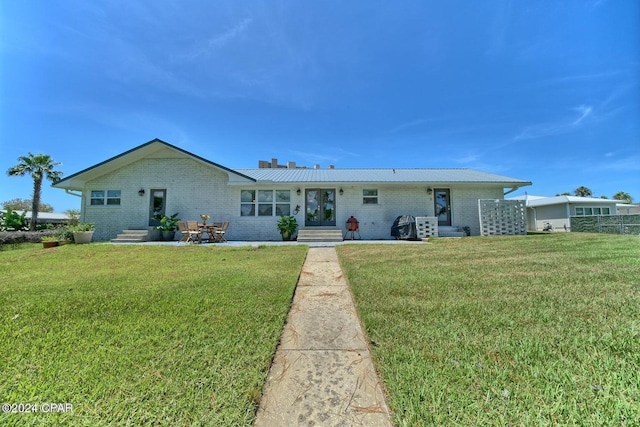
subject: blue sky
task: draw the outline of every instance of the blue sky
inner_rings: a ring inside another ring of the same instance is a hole
[[[6,170],[27,152],[51,154],[67,176],[157,137],[229,168],[256,167],[259,159],[343,168],[366,167],[467,167],[532,181],[534,185],[517,192],[550,196],[585,185],[597,196],[626,191],[640,202],[640,4],[637,0],[459,1],[350,2],[324,1],[80,1],[25,0],[0,3],[0,201],[31,197],[32,179],[6,176]],[[45,185],[43,200],[59,211],[79,207],[79,199]]]

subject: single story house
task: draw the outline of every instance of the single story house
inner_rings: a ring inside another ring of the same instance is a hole
[[[364,239],[391,239],[390,230],[395,218],[401,215],[437,217],[439,227],[469,227],[472,235],[480,234],[478,199],[503,199],[505,195],[532,182],[468,169],[358,169],[279,167],[248,169],[231,169],[158,139],[155,139],[65,178],[52,185],[82,198],[81,221],[95,223],[94,240],[109,240],[125,229],[154,229],[162,215],[177,213],[182,220],[200,220],[200,214],[211,215],[210,222],[230,221],[226,236],[230,240],[280,240],[276,225],[280,215],[294,215],[303,228],[328,227],[344,231],[346,222],[352,215],[359,220],[360,236]]]
[[[66,224],[71,218],[65,213],[42,212],[38,212],[37,220],[37,224],[53,224],[51,225]],[[30,221],[32,216],[32,212],[30,211],[15,210],[14,212],[19,215],[25,214],[25,219]],[[6,213],[6,210],[0,210],[2,214]]]
[[[552,197],[525,195],[510,198],[510,200],[525,200],[527,208],[527,226],[529,230],[544,230],[546,222],[551,224],[555,230],[570,230],[570,217],[575,216],[608,215],[614,215],[618,214],[619,206],[625,206],[618,200],[588,197],[568,196],[564,195]]]

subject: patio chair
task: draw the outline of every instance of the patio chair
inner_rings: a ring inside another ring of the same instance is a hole
[[[194,239],[194,237],[197,237],[199,243],[203,242],[202,241],[202,237],[204,230],[199,226],[197,221],[186,221],[188,230],[191,235],[192,239]]]
[[[178,229],[182,236],[180,240],[186,243],[191,242],[196,243],[196,237],[198,242],[201,242],[202,232],[197,225],[197,221],[189,221],[185,222],[178,222]]]
[[[216,241],[221,242],[227,242],[227,240],[225,237],[226,230],[228,229],[229,223],[228,221],[222,223],[220,227],[215,229],[215,237]]]
[[[189,241],[190,237],[189,235],[187,226],[185,222],[181,221],[180,220],[177,224],[178,230],[181,235],[179,242],[185,242]]]

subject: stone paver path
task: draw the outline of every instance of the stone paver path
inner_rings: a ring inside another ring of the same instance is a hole
[[[286,325],[269,374],[254,426],[259,427],[292,426],[392,426],[381,386],[372,364],[368,345],[355,309],[352,297],[333,247],[319,248],[309,249],[296,290]]]

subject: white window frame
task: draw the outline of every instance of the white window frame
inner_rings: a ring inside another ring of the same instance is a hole
[[[610,207],[601,207],[584,206],[580,207],[575,207],[575,216],[593,216],[610,215],[611,210]]]
[[[241,216],[246,217],[271,217],[291,214],[291,190],[287,189],[243,189],[241,192]]]
[[[90,198],[89,202],[90,206],[121,206],[121,190],[112,190],[91,190],[90,194]],[[99,195],[96,193],[102,193]]]
[[[362,191],[362,201],[363,205],[378,205],[379,203],[379,189],[375,188],[364,188]],[[367,192],[376,193],[374,194],[367,194]]]

